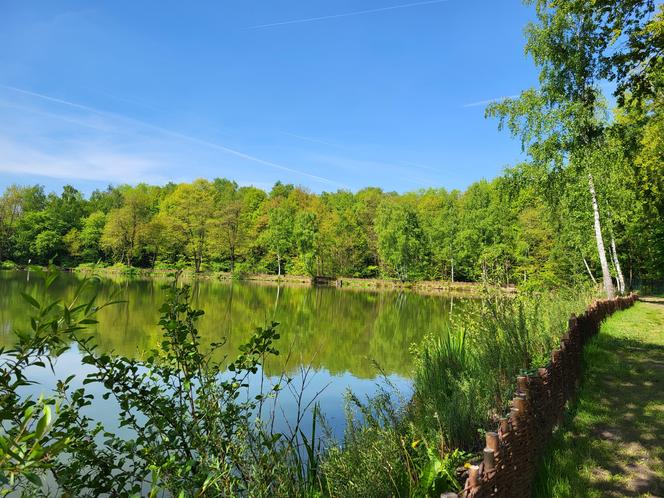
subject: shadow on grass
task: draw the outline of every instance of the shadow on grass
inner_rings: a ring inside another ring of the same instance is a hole
[[[586,374],[579,396],[579,401],[573,406],[560,430],[556,432],[541,463],[534,488],[534,496],[543,497],[639,496],[646,495],[662,496],[664,492],[664,346],[629,338],[600,334],[587,347],[585,352]]]

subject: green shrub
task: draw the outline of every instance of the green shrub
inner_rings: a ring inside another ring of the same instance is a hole
[[[269,419],[263,424],[256,417],[262,403],[279,391],[277,387],[250,398],[245,395],[249,376],[257,373],[265,356],[278,354],[272,343],[279,338],[275,324],[257,329],[234,360],[215,360],[214,349],[202,351],[196,322],[203,313],[189,305],[190,287],[171,285],[169,300],[161,307],[162,340],[144,361],[98,353],[93,337],[78,333],[88,325],[96,323],[94,316],[99,307],[95,304],[93,278],[83,281],[71,303],[41,303],[32,296],[25,294],[26,303],[34,310],[30,331],[16,333],[17,346],[0,350],[3,360],[0,364],[0,421],[3,431],[0,449],[0,494],[35,495],[48,475],[60,494],[71,496],[134,496],[148,492],[150,496],[303,496],[313,489],[315,473],[301,471],[315,463],[318,453],[312,448],[306,466],[298,450],[316,440],[315,430],[307,439],[298,426],[290,434],[272,433]],[[103,399],[114,398],[120,408],[117,424],[127,432],[121,436],[112,433],[83,414],[94,397],[83,388],[72,389],[73,376],[58,382],[57,397],[35,401],[20,395],[19,389],[34,382],[26,376],[47,365],[66,351],[73,342],[84,355],[83,362],[94,367],[82,384],[96,383],[102,390]],[[58,276],[52,267],[45,276],[47,290]]]

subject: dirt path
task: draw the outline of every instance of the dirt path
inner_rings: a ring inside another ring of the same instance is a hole
[[[537,479],[535,496],[548,497],[618,497],[629,496],[664,497],[664,301],[637,303],[633,308],[615,315],[603,324],[600,335],[586,348],[587,376],[580,393],[578,401],[563,429],[557,432],[545,458]]]

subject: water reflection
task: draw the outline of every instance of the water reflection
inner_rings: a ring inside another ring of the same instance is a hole
[[[377,362],[398,388],[407,392],[412,366],[409,345],[420,342],[426,333],[443,331],[450,318],[450,311],[457,315],[473,305],[472,301],[441,296],[425,296],[412,293],[355,291],[330,288],[281,287],[232,282],[198,280],[191,282],[193,305],[206,311],[198,326],[205,343],[227,341],[220,354],[234,354],[255,328],[276,320],[281,338],[276,345],[282,354],[269,360],[264,369],[265,375],[274,377],[284,372],[297,378],[302,365],[311,365],[316,372],[307,394],[311,395],[324,385],[329,385],[320,397],[321,407],[337,428],[342,421],[341,398],[348,387],[358,394],[371,394],[376,388],[375,380],[378,374],[373,361]],[[139,358],[160,343],[159,308],[166,298],[167,291],[163,287],[167,280],[153,279],[103,278],[99,288],[99,300],[120,299],[126,302],[105,308],[98,314],[99,324],[88,332],[94,335],[101,351]],[[0,272],[0,345],[7,345],[12,339],[11,328],[29,328],[29,308],[19,294],[27,290],[44,299],[43,289],[33,273],[28,283],[26,272]],[[81,277],[64,273],[49,291],[50,296],[67,301],[72,298]],[[76,360],[77,352],[72,350],[57,370],[64,376],[79,371]],[[286,399],[281,409],[287,413],[291,408]]]

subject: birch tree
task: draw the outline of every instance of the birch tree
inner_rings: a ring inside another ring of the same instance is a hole
[[[519,98],[508,99],[489,106],[486,114],[500,118],[500,127],[507,126],[513,134],[520,137],[533,162],[546,169],[552,177],[562,169],[570,167],[582,169],[585,163],[584,158],[598,150],[605,130],[605,123],[597,117],[602,106],[598,84],[602,77],[621,78],[621,74],[610,70],[616,63],[614,56],[618,43],[630,38],[647,23],[655,5],[650,1],[622,0],[617,1],[575,0],[560,2],[549,0],[529,0],[535,7],[537,21],[528,25],[526,32],[526,50],[539,69],[540,89],[523,91]],[[594,232],[606,295],[611,298],[614,293],[604,242],[596,189],[590,172],[586,172],[589,192],[594,214]]]

